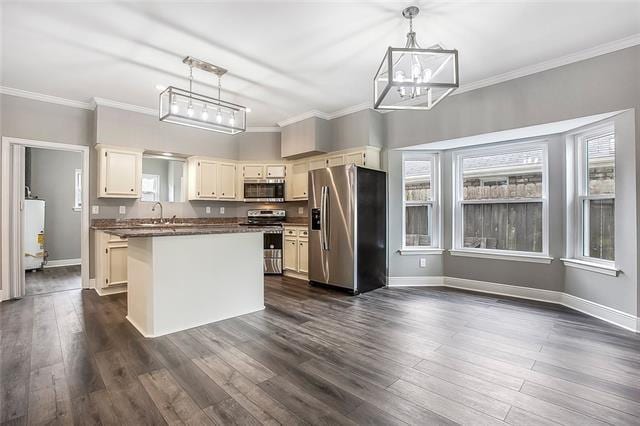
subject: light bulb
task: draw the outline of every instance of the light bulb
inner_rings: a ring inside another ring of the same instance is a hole
[[[220,110],[218,109],[216,116],[216,121],[217,123],[221,123],[222,121],[222,116]]]
[[[422,72],[421,67],[419,63],[414,63],[412,66],[412,79],[415,81],[420,80]]]
[[[172,115],[173,114],[177,114],[179,111],[179,107],[175,98],[176,97],[173,97],[171,103],[171,107],[170,107]]]
[[[233,114],[232,116],[229,120],[229,124],[230,126],[234,126],[235,124],[235,118]]]
[[[432,70],[428,68],[424,70],[423,76],[423,80],[424,82],[428,82],[431,80],[432,76]]]
[[[193,117],[194,113],[194,111],[193,107],[191,103],[189,103],[187,110],[187,114],[189,117]]]
[[[205,121],[207,121],[209,116],[208,112],[207,107],[208,106],[204,105],[201,115],[201,119]]]
[[[405,74],[404,73],[402,70],[397,70],[399,71],[396,71],[394,76],[394,80],[400,82],[404,81]]]

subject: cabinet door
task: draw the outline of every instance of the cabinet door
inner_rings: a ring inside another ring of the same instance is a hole
[[[337,156],[333,156],[328,158],[327,161],[327,167],[331,167],[335,166],[344,165],[345,163],[345,159],[343,155],[339,155]]]
[[[292,168],[291,184],[292,186],[292,198],[297,199],[307,199],[308,197],[307,193],[308,187],[308,163],[302,163],[294,164]]]
[[[213,162],[205,161],[199,161],[198,164],[199,174],[197,198],[216,198],[217,182],[218,177],[217,174],[218,164]]]
[[[283,268],[294,271],[298,271],[298,257],[297,238],[285,238],[283,247],[284,255]]]
[[[236,195],[235,190],[236,167],[234,164],[226,163],[218,163],[218,182],[217,189],[219,198],[224,199],[234,199]]]
[[[309,161],[309,164],[308,169],[311,170],[321,169],[327,167],[327,161],[324,157],[320,159],[313,159]]]
[[[128,280],[128,271],[127,267],[128,257],[127,252],[128,250],[127,245],[118,244],[120,245],[109,245],[106,250],[105,286],[110,286],[122,284],[126,284]]]
[[[357,152],[359,153],[354,153],[345,155],[345,164],[354,164],[358,166],[364,166],[366,165],[365,160],[365,156],[363,152]]]
[[[139,153],[114,150],[104,150],[104,191],[106,195],[119,195],[133,197],[138,197],[138,180],[140,175],[138,167],[140,155]]]
[[[268,165],[265,167],[266,171],[266,178],[284,178],[286,174],[285,167],[284,165]]]
[[[308,240],[298,239],[298,272],[304,273],[308,273]]]
[[[263,178],[264,174],[264,167],[261,165],[244,165],[243,168],[243,174],[244,178]]]

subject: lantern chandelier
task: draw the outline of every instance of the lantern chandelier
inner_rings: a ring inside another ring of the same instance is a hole
[[[221,78],[228,70],[217,66],[188,56],[183,61],[189,68],[189,91],[171,86],[167,88],[160,94],[159,119],[166,122],[204,129],[232,135],[246,131],[246,116],[247,108],[221,99]],[[193,67],[216,75],[218,79],[218,87],[217,99],[193,92]]]
[[[411,6],[403,10],[402,15],[409,20],[409,30],[406,44],[404,48],[397,48],[389,47],[374,78],[374,109],[403,110],[429,110],[437,104],[459,86],[458,75],[458,50],[445,50],[438,44],[426,49],[421,48],[416,39],[416,34],[413,29],[413,19],[419,14],[419,7]]]

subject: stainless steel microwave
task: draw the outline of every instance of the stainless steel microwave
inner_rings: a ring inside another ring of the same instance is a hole
[[[244,179],[244,202],[285,202],[285,179]]]

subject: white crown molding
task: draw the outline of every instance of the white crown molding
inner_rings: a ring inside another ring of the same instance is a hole
[[[157,117],[158,115],[158,111],[157,109],[140,106],[99,97],[95,97],[92,99],[92,103],[97,106],[101,106],[114,108],[124,110],[150,115]]]
[[[279,133],[281,132],[281,128],[279,127],[247,127],[246,132],[249,133]]]
[[[524,67],[484,79],[462,85],[450,95],[452,96],[519,78],[556,68],[600,56],[640,44],[640,32],[628,37],[580,51],[539,63]]]
[[[7,95],[56,104],[81,109],[92,110],[93,108],[91,103],[79,101],[43,94],[5,86],[0,86],[0,93]]]
[[[314,117],[323,119],[328,120],[330,119],[328,114],[321,111],[315,110],[311,110],[300,114],[277,122],[278,126],[282,127],[301,121]]]
[[[441,286],[479,292],[557,304],[562,305],[620,327],[636,332],[640,331],[640,318],[625,312],[563,292],[519,286],[445,276],[419,276],[415,277],[388,277],[388,287],[426,287]]]

